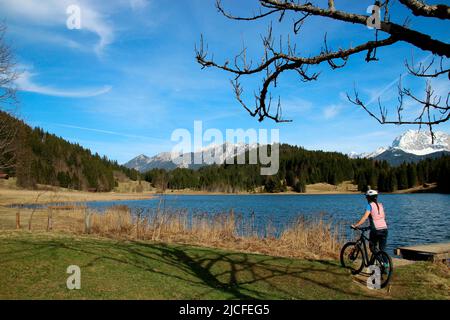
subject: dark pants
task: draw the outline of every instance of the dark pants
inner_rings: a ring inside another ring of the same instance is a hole
[[[378,246],[378,250],[383,251],[385,251],[386,247],[388,233],[388,229],[383,229],[385,230],[371,230],[369,238],[372,251]]]

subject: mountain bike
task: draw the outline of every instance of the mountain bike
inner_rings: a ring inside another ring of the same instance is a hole
[[[352,228],[352,229],[360,231],[362,236],[355,242],[349,242],[344,245],[341,251],[340,256],[341,265],[346,268],[350,269],[353,275],[359,274],[363,269],[365,267],[375,266],[379,268],[380,272],[380,287],[382,288],[386,287],[390,280],[393,272],[393,265],[391,257],[385,252],[377,249],[370,246],[371,255],[370,260],[367,247],[367,243],[371,241],[369,239],[365,233],[370,230],[370,227],[358,228]]]

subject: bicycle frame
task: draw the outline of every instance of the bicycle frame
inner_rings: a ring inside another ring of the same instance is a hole
[[[374,253],[370,247],[369,246],[370,251],[372,254],[371,258],[369,260],[369,256],[366,242],[370,243],[370,239],[366,236],[363,230],[359,230],[361,231],[361,236],[356,242],[359,247],[360,247],[363,254],[363,263],[365,267],[368,267],[373,264],[374,257]]]
[[[392,259],[386,252],[379,250],[378,246],[371,243],[370,239],[366,234],[366,232],[372,229],[369,227],[361,228],[353,227],[352,225],[352,229],[360,231],[361,235],[346,243],[341,250],[340,255],[340,261],[342,266],[346,268],[351,269],[351,273],[354,275],[364,272],[369,272],[364,274],[370,276],[368,280],[368,286],[370,281],[377,280],[373,275],[377,275],[380,284],[380,288],[384,288],[388,284],[392,274]],[[364,268],[368,268],[369,271],[363,271]],[[371,255],[369,259],[369,250]],[[350,252],[346,250],[350,248]],[[369,248],[367,244],[367,243],[369,243]],[[350,259],[347,262],[346,259]]]

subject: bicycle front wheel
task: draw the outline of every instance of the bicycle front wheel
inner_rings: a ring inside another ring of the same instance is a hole
[[[359,245],[355,242],[349,242],[344,245],[340,253],[340,261],[342,266],[346,268],[350,269],[352,274],[357,274],[361,272],[364,266],[363,253]]]
[[[375,253],[374,260],[374,264],[379,267],[381,279],[380,280],[380,286],[381,288],[385,288],[388,284],[392,276],[393,272],[393,265],[391,257],[385,252],[383,251],[377,251],[379,252]]]

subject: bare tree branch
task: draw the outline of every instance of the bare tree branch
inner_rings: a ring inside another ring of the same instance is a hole
[[[387,108],[382,106],[380,99],[378,100],[380,115],[375,114],[369,107],[368,105],[361,100],[356,89],[354,91],[354,95],[353,99],[348,93],[347,96],[348,100],[354,104],[364,109],[367,113],[381,124],[412,125],[424,126],[428,127],[434,144],[434,137],[433,126],[443,123],[450,120],[450,107],[449,103],[450,95],[450,91],[447,95],[445,103],[442,103],[442,99],[441,96],[435,94],[429,81],[427,82],[425,90],[425,98],[423,99],[417,97],[407,88],[403,88],[401,78],[398,87],[398,101],[399,103],[396,108],[397,112],[397,119],[387,120]],[[422,109],[418,116],[410,120],[404,120],[402,116],[404,109],[404,97],[408,97],[423,108]]]
[[[443,4],[431,5],[427,5],[424,1],[412,0],[399,0],[399,2],[405,5],[412,11],[415,16],[421,16],[438,18],[443,19],[450,19],[450,6]]]
[[[259,14],[254,14],[253,16],[247,17],[236,17],[231,15],[225,11],[221,5],[220,0],[216,0],[216,7],[221,14],[230,19],[245,21],[249,21],[256,20],[266,17],[273,14],[274,13],[282,12],[282,10],[280,9],[276,9],[263,13],[260,10]]]
[[[441,41],[433,39],[428,35],[408,28],[405,26],[394,23],[382,21],[380,30],[394,36],[397,40],[409,43],[423,50],[431,52],[440,56],[450,57],[450,45]],[[355,14],[337,10],[324,9],[313,5],[309,2],[305,4],[300,4],[297,2],[291,1],[269,0],[259,0],[262,6],[270,9],[287,10],[294,12],[300,12],[312,14],[312,15],[326,17],[341,21],[359,24],[366,26],[368,17],[364,15]]]
[[[344,50],[331,51],[325,43],[325,47],[319,55],[307,58],[290,55],[276,51],[273,46],[271,31],[269,29],[269,33],[263,40],[267,52],[271,52],[272,56],[269,59],[266,54],[261,63],[253,68],[246,64],[244,58],[242,65],[237,62],[245,50],[235,57],[234,66],[230,66],[229,61],[219,65],[213,59],[208,59],[208,55],[202,37],[200,43],[200,47],[196,49],[196,56],[198,63],[205,67],[215,67],[235,74],[234,90],[239,101],[250,114],[252,116],[259,116],[258,120],[263,121],[266,117],[277,122],[286,122],[286,120],[279,118],[279,114],[273,115],[269,113],[270,105],[266,100],[269,97],[268,92],[271,85],[275,84],[280,74],[286,71],[292,70],[297,71],[303,81],[308,81],[317,80],[319,74],[308,75],[306,67],[310,65],[318,65],[324,62],[328,62],[332,68],[339,68],[344,66],[348,57],[357,53],[366,51],[371,52],[376,48],[386,46],[393,44],[396,40],[392,38],[376,41],[370,41],[358,46]],[[250,108],[243,102],[241,94],[243,90],[238,80],[241,76],[259,73],[265,71],[267,74],[263,82],[263,86],[257,98],[256,105],[254,108]],[[345,63],[339,66],[332,61],[336,59],[342,59]],[[295,53],[293,47],[289,46],[288,52]]]
[[[12,54],[9,48],[5,43],[4,36],[6,27],[0,25],[0,170],[8,169],[14,166],[15,160],[15,150],[14,139],[18,129],[9,120],[7,116],[8,110],[11,112],[11,106],[15,101],[15,91],[13,83],[17,76],[17,74],[14,69],[14,64]]]
[[[411,63],[405,60],[405,65],[409,73],[414,76],[419,77],[431,78],[435,78],[441,75],[448,74],[450,80],[450,68],[444,68],[443,64],[444,62],[443,56],[440,59],[439,66],[432,71],[430,70],[436,62],[434,56],[430,63],[425,65],[424,62],[420,62],[418,66],[414,66],[414,58],[411,59]]]
[[[373,1],[384,12],[384,16],[380,24],[380,28],[376,30],[374,40],[364,42],[354,47],[350,45],[346,48],[333,49],[329,47],[326,33],[323,47],[319,53],[307,56],[299,54],[295,44],[292,44],[289,35],[285,41],[280,37],[279,44],[275,44],[271,23],[266,36],[262,37],[264,52],[262,58],[255,64],[247,58],[246,46],[233,60],[220,63],[208,54],[208,48],[201,37],[200,45],[196,50],[196,61],[204,68],[218,68],[234,75],[232,83],[237,100],[250,115],[262,121],[266,118],[279,122],[289,121],[282,118],[280,97],[276,108],[271,108],[273,99],[269,89],[277,87],[278,78],[285,72],[295,71],[303,82],[316,81],[321,72],[310,72],[309,67],[318,66],[325,62],[333,69],[344,68],[351,56],[365,52],[365,62],[378,61],[377,50],[401,42],[431,53],[440,58],[439,67],[434,67],[434,60],[429,64],[422,63],[417,66],[406,62],[406,67],[412,76],[424,78],[436,78],[443,75],[450,75],[450,71],[446,63],[450,53],[450,44],[434,39],[428,34],[408,28],[409,20],[399,24],[391,21],[390,1]],[[399,104],[396,108],[397,119],[388,119],[388,108],[382,105],[380,97],[378,101],[379,116],[363,102],[355,90],[355,98],[348,97],[350,101],[359,106],[380,123],[385,124],[408,124],[427,125],[432,132],[432,126],[449,120],[448,94],[445,105],[442,98],[436,95],[428,81],[424,98],[417,97],[408,89],[402,88],[400,80],[398,95]],[[247,17],[235,16],[224,9],[221,0],[216,0],[216,6],[219,12],[229,19],[241,21],[251,21],[279,15],[277,19],[280,23],[289,11],[293,16],[293,34],[299,33],[302,25],[312,16],[327,18],[366,27],[369,16],[339,10],[333,0],[329,0],[326,8],[314,5],[312,0],[303,2],[295,0],[258,0],[261,8],[258,13]],[[429,18],[449,19],[447,5],[427,5],[421,1],[404,0],[400,3],[414,14]],[[241,77],[263,74],[262,86],[255,95],[255,106],[249,107],[243,96],[244,91],[240,81]],[[417,119],[403,119],[404,99],[410,99],[422,108]]]

